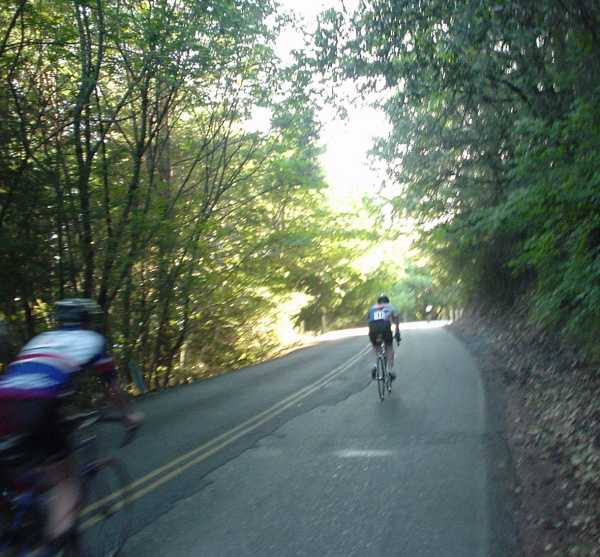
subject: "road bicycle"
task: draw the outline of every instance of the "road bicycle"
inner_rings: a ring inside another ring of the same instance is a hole
[[[378,347],[377,352],[376,367],[374,377],[376,379],[379,397],[382,402],[384,400],[386,392],[390,395],[392,388],[393,377],[392,373],[388,371],[385,345],[383,336],[378,334],[375,338]],[[396,332],[395,339],[399,347],[401,339],[398,329]]]
[[[78,464],[78,472],[82,493],[82,501],[76,529],[64,541],[55,555],[97,557],[117,557],[128,537],[131,521],[131,506],[127,506],[130,498],[129,486],[131,482],[124,465],[113,456],[99,457],[98,436],[90,430],[100,422],[114,422],[121,418],[94,412],[70,416],[65,420],[72,432],[74,455]],[[4,482],[5,486],[0,487],[0,557],[24,557],[28,555],[47,554],[42,542],[45,517],[44,490],[40,473],[34,470],[13,475],[10,483]],[[23,454],[20,449],[23,437],[16,436],[0,442],[0,460],[3,464],[22,465]],[[128,429],[120,445],[122,447],[132,441],[136,430]]]
[[[375,378],[377,383],[378,392],[380,400],[383,401],[386,393],[391,394],[392,386],[392,379],[390,374],[387,369],[387,363],[385,347],[382,336],[377,336],[376,340],[378,347],[377,354]]]

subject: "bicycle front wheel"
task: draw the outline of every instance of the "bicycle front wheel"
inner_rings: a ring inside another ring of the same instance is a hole
[[[132,507],[129,500],[130,492],[128,486],[131,482],[124,466],[117,460],[113,458],[107,458],[90,463],[83,474],[84,504],[80,519],[78,543],[80,554],[92,557],[116,557],[120,552],[130,532]]]
[[[383,401],[385,396],[385,382],[387,374],[386,371],[386,366],[385,362],[383,358],[379,357],[377,360],[377,381],[378,393],[381,401]]]
[[[11,511],[10,501],[0,493],[0,557],[6,557],[19,554],[17,548],[13,548],[14,538],[12,528],[14,520]]]
[[[43,527],[45,516],[39,503],[33,492],[22,494],[27,498],[32,497],[25,502],[17,503],[11,500],[10,495],[0,492],[0,557],[14,557],[27,555],[42,543],[43,535]]]

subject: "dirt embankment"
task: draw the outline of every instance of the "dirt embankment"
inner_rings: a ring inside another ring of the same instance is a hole
[[[471,314],[452,326],[455,332],[464,338],[475,353],[485,374],[503,378],[501,384],[504,391],[507,440],[511,450],[514,467],[514,482],[512,486],[524,557],[600,557],[600,368],[585,363],[577,352],[561,346],[559,340],[532,327],[521,317],[498,314],[484,316]]]

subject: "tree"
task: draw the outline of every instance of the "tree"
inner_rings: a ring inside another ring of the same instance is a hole
[[[107,316],[105,327],[124,365],[135,358],[152,388],[160,388],[189,376],[189,368],[217,368],[261,357],[273,347],[272,328],[264,319],[272,305],[269,298],[302,287],[294,272],[294,258],[318,251],[318,241],[305,235],[301,227],[303,217],[315,222],[321,215],[323,179],[318,164],[318,129],[311,100],[302,92],[302,80],[293,68],[282,68],[273,51],[275,36],[286,20],[275,13],[275,4],[261,0],[211,2],[154,0],[147,2],[96,0],[92,2],[53,0],[46,2],[11,2],[0,16],[0,111],[4,124],[0,139],[0,238],[2,245],[0,311],[9,317],[23,339],[50,325],[51,301],[74,294],[97,297]],[[273,129],[262,133],[249,131],[245,125],[256,105],[273,111]],[[239,320],[262,327],[260,333],[235,334]]]
[[[595,28],[600,12],[593,2],[484,2],[465,0],[458,2],[395,2],[364,0],[353,15],[326,11],[315,39],[319,54],[314,63],[336,78],[355,78],[365,92],[378,91],[393,129],[389,136],[379,140],[373,152],[388,163],[390,181],[395,185],[395,211],[418,222],[422,242],[448,286],[457,289],[468,304],[510,305],[518,299],[530,307],[532,317],[545,325],[592,337],[598,332],[596,280],[597,256],[596,176],[592,169],[597,135],[598,39]]]

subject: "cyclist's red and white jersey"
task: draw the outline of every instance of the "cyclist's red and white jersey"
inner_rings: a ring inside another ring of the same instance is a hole
[[[66,328],[55,331],[43,333],[35,337],[24,346],[14,361],[9,365],[5,374],[0,377],[0,399],[43,398],[53,398],[67,389],[73,376],[88,366],[92,366],[100,376],[108,381],[114,377],[116,372],[113,358],[108,354],[104,337],[93,331],[76,328]]]

